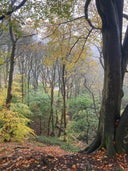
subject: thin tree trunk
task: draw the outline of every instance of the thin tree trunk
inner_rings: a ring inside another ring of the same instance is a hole
[[[21,61],[21,66],[22,64],[21,68],[22,66],[21,71],[22,69],[21,74],[22,74],[21,77],[21,87],[22,99],[22,104],[24,101],[24,77],[23,64],[25,62]]]
[[[63,111],[61,111],[60,126],[59,127],[58,137],[60,137],[62,132],[63,132]]]
[[[12,88],[13,78],[14,68],[15,58],[16,44],[18,39],[14,37],[13,29],[11,23],[11,17],[10,15],[9,22],[9,29],[10,37],[12,44],[11,54],[10,58],[10,62],[9,75],[8,86],[7,91],[6,106],[9,110],[10,107],[10,105],[12,98]]]
[[[39,123],[40,125],[39,124],[40,132],[40,136],[42,133],[42,116],[40,114],[39,119]]]
[[[50,106],[50,115],[48,121],[48,134],[47,132],[48,136],[50,135],[54,136],[55,135],[54,128],[54,118],[53,113],[54,115],[53,109],[54,95],[54,88],[52,84],[51,87],[51,97],[50,101],[51,99]],[[50,124],[52,127],[52,131],[50,134]]]
[[[66,90],[65,77],[65,64],[63,64],[62,71],[62,89],[63,103],[63,112],[62,110],[63,114],[64,128],[64,141],[66,141],[66,127],[67,123],[66,118]]]
[[[27,86],[27,92],[28,96],[27,94],[27,101],[29,107],[30,101],[30,75],[28,73]]]
[[[9,75],[8,86],[7,91],[6,106],[8,108],[10,108],[10,104],[12,99],[12,88],[13,78],[14,66],[14,62],[16,61],[14,61],[16,46],[16,42],[14,42],[12,48],[10,60],[10,66]]]

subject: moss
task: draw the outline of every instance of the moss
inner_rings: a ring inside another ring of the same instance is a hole
[[[107,153],[109,157],[115,156],[116,154],[116,152],[112,138],[112,136],[110,135],[106,135],[106,137],[105,141]]]

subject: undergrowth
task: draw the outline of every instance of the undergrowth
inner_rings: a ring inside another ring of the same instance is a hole
[[[80,149],[77,147],[68,143],[61,140],[57,137],[50,137],[42,136],[38,136],[36,140],[38,142],[43,143],[47,145],[60,146],[60,148],[66,151],[74,152],[78,152]]]

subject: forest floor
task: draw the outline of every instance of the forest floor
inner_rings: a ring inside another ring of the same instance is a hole
[[[77,153],[73,153],[62,150],[60,147],[56,146],[47,146],[42,144],[32,143],[27,143],[23,142],[25,143],[0,143],[0,171],[124,171],[128,171],[128,156],[124,154],[125,155],[117,155],[117,157],[112,159],[108,158],[104,150],[98,151],[98,152],[94,154],[88,155]]]

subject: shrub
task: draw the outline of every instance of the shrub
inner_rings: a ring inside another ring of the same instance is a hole
[[[83,96],[85,95],[78,97],[77,98],[73,98],[68,100],[68,112],[71,118],[72,118],[74,114],[78,113],[80,111],[85,110],[91,106],[92,106],[92,101],[87,95]]]
[[[18,114],[22,117],[23,116],[29,118],[30,118],[31,112],[29,108],[26,104],[20,103],[12,103],[11,106],[11,110],[14,112],[20,113]]]
[[[87,143],[92,140],[96,132],[97,124],[98,124],[98,120],[92,111],[82,110],[84,111],[79,111],[78,113],[73,115],[72,121],[69,121],[67,127],[67,129],[66,129],[68,141],[75,141],[75,139],[86,142]]]
[[[38,92],[35,94],[31,94],[30,97],[29,107],[31,111],[32,115],[31,113],[31,118],[33,122],[32,122],[31,126],[39,136],[42,133],[46,134],[47,130],[47,126],[48,120],[50,113],[50,100],[47,94],[38,93]]]
[[[30,122],[30,120],[23,116],[22,116],[16,112],[11,111],[11,110],[4,109],[0,111],[0,133],[1,141],[7,142],[12,141],[21,141],[26,138],[27,138],[31,135],[34,135],[34,133],[32,129],[27,126],[28,122]]]

